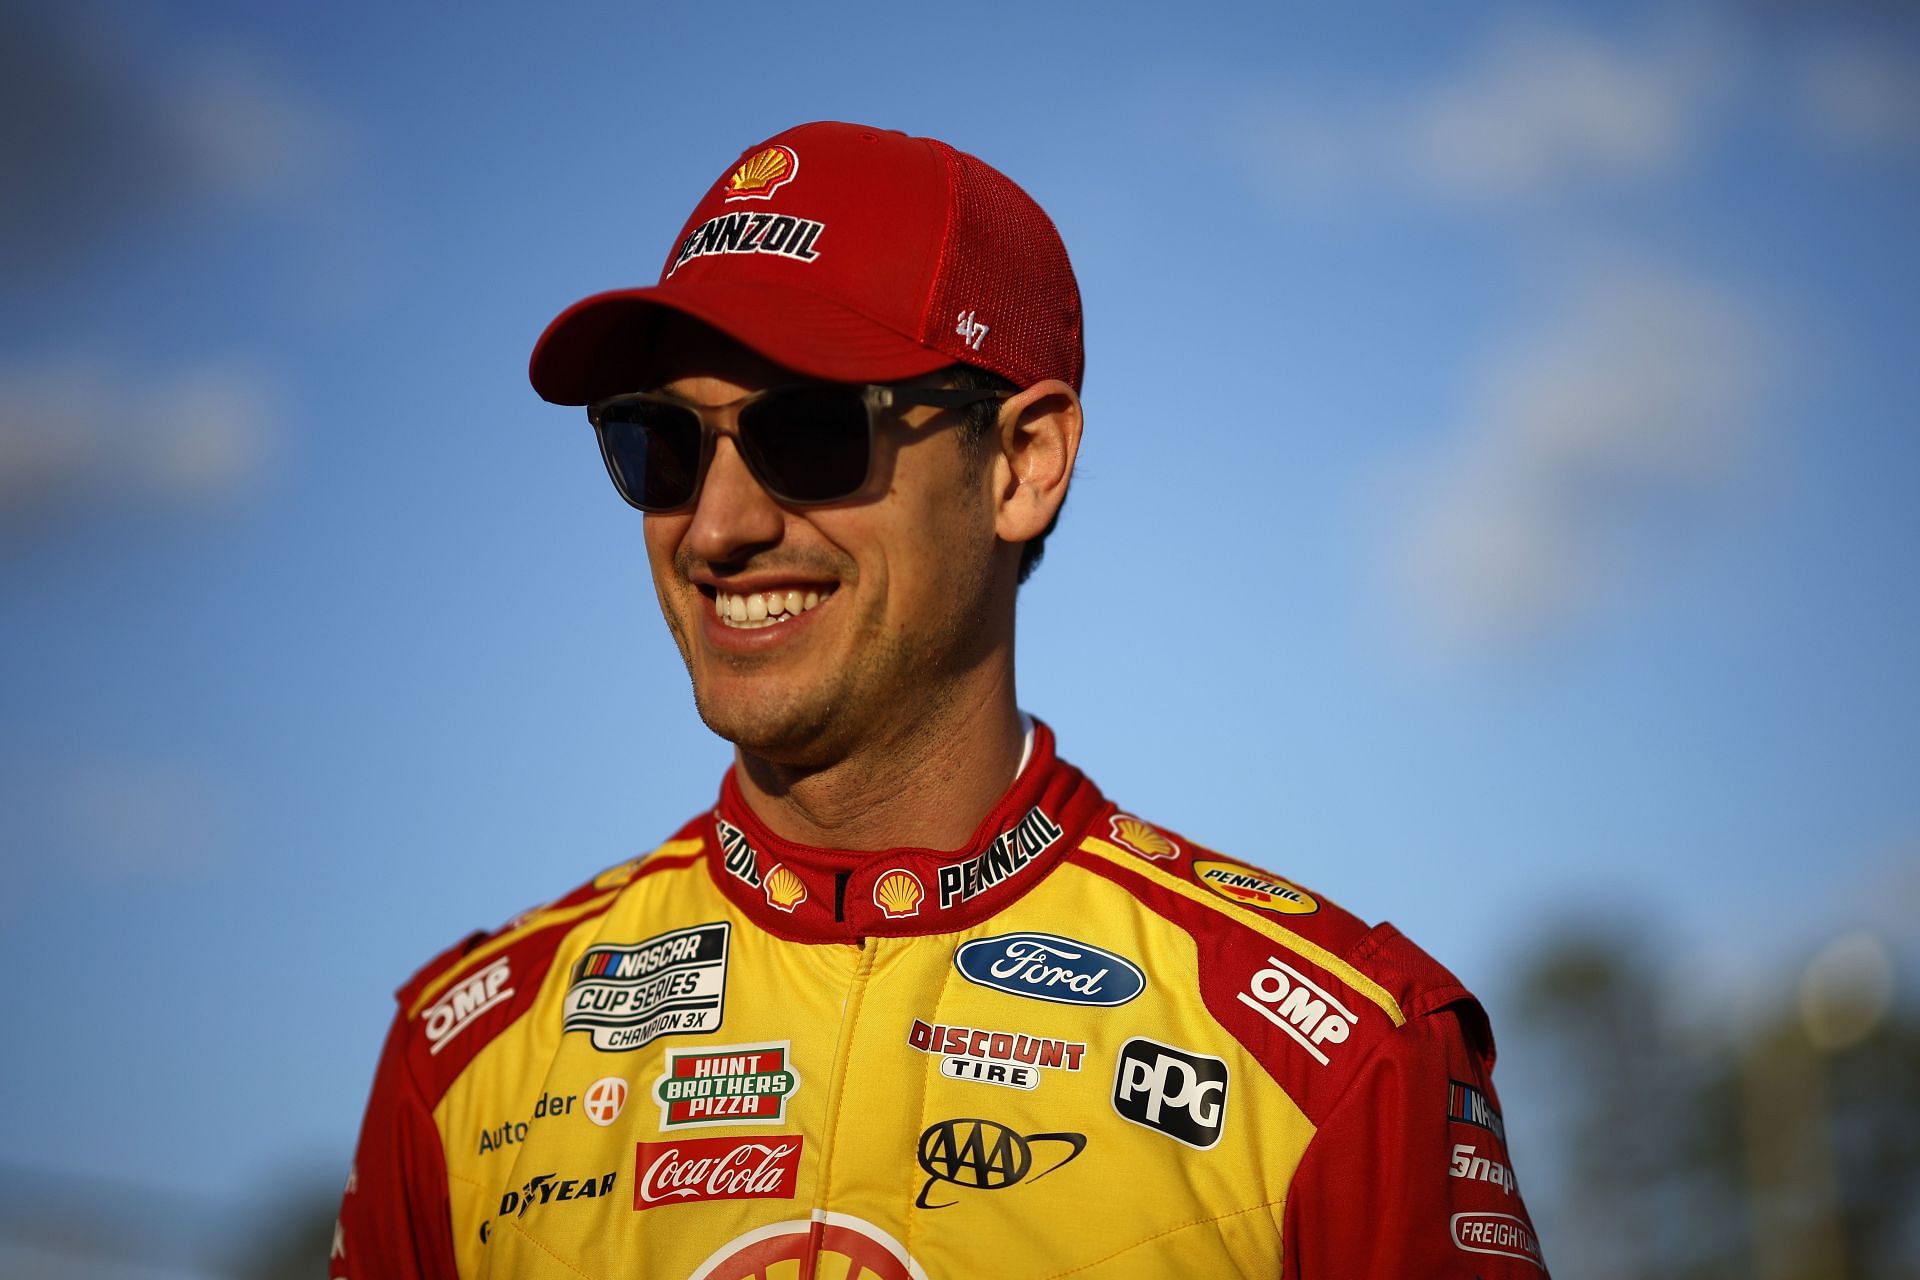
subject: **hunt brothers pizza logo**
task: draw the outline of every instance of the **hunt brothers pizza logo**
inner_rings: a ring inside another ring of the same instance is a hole
[[[664,1072],[655,1082],[654,1092],[661,1109],[661,1128],[784,1123],[787,1100],[798,1090],[800,1079],[791,1065],[790,1041],[766,1044],[727,1046],[668,1053]]]
[[[762,1198],[792,1199],[797,1189],[798,1168],[804,1144],[802,1135],[782,1136],[770,1138],[737,1139],[727,1138],[693,1139],[636,1145],[635,1210],[708,1200]]]
[[[940,906],[944,908],[969,900],[1022,870],[1061,838],[1062,829],[1036,805],[1015,826],[997,836],[984,852],[969,860],[941,867],[938,876]]]

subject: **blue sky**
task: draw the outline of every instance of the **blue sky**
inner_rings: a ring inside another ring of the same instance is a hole
[[[524,362],[544,322],[581,294],[650,278],[699,191],[747,145],[803,119],[845,118],[941,137],[1002,167],[1051,211],[1076,262],[1088,311],[1087,442],[1068,513],[1021,605],[1021,696],[1109,793],[1147,816],[1403,927],[1500,1009],[1511,961],[1576,910],[1637,922],[1670,949],[1677,1008],[1765,997],[1833,932],[1878,928],[1911,960],[1920,910],[1920,721],[1914,226],[1920,213],[1920,31],[1878,6],[1781,6],[1303,13],[1267,6],[980,6],[956,12],[778,6],[426,7],[83,4],[5,19],[9,132],[0,321],[0,939],[14,1047],[1,1064],[16,1167],[128,1180],[239,1206],[275,1180],[344,1168],[392,989],[437,949],[648,847],[712,799],[728,754],[698,723],[648,587],[637,517],[611,493],[583,419],[531,395]]]

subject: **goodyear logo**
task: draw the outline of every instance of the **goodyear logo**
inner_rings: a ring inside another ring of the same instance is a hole
[[[1290,883],[1238,864],[1212,860],[1199,860],[1194,863],[1194,873],[1200,883],[1218,895],[1246,906],[1288,915],[1312,914],[1318,910],[1318,902],[1312,895]]]

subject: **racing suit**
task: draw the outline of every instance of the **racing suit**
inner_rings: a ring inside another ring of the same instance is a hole
[[[1117,810],[1036,725],[1020,774],[963,850],[848,853],[800,846],[776,836],[746,807],[730,770],[718,803],[653,851],[440,956],[406,984],[378,1068],[333,1244],[332,1277],[785,1278],[1136,1277],[1543,1277],[1544,1264],[1514,1179],[1490,1074],[1494,1049],[1485,1016],[1467,989],[1388,924],[1371,928],[1314,893]]]

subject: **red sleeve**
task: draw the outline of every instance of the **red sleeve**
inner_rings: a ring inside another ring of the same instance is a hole
[[[1513,1175],[1490,1073],[1489,1054],[1475,1047],[1453,1006],[1414,1019],[1381,1044],[1317,1131],[1294,1177],[1284,1214],[1284,1280],[1384,1280],[1411,1276],[1476,1280],[1545,1280],[1539,1245]],[[1484,1025],[1476,1007],[1469,1005],[1469,1025]]]
[[[457,1273],[452,1237],[446,1169],[438,1132],[406,1057],[410,1026],[404,1017],[397,1015],[387,1038],[376,1073],[334,1235],[328,1275],[341,1280],[455,1280]]]

